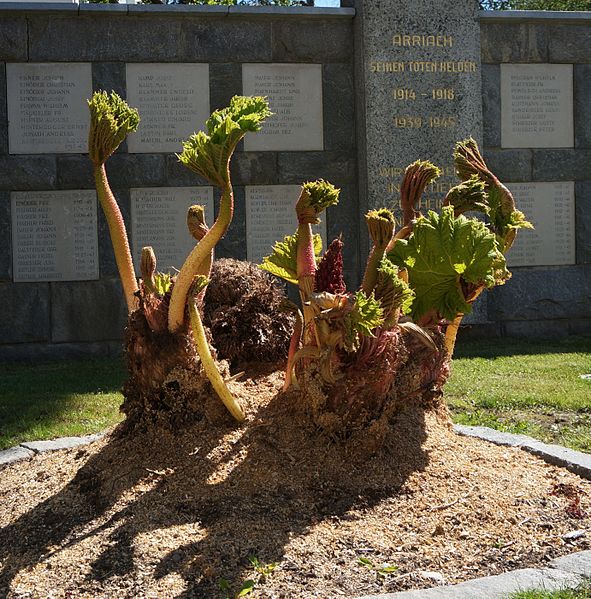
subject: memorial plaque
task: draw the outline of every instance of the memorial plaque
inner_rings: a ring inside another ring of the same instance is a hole
[[[130,153],[169,152],[181,152],[182,142],[194,132],[204,128],[205,121],[210,117],[209,90],[209,65],[193,63],[175,64],[126,64],[127,96],[129,104],[139,110],[141,120],[137,132],[128,136],[128,149]]]
[[[66,153],[84,153],[88,151],[89,111],[86,101],[92,96],[91,63],[7,63],[6,68],[8,108],[9,153],[14,154]]]
[[[11,193],[13,271],[15,282],[92,280],[99,278],[97,219],[97,204],[96,193],[91,190],[69,190],[67,191],[32,191]]]
[[[267,96],[273,116],[264,123],[260,132],[245,137],[245,151],[267,150],[272,151],[306,151],[323,150],[322,65],[298,64],[242,64],[243,90],[244,95]]]
[[[399,184],[405,168],[417,159],[429,160],[443,169],[443,175],[426,190],[424,208],[438,209],[448,189],[457,183],[454,173],[452,152],[456,141],[472,136],[480,144],[482,133],[482,113],[480,53],[480,32],[475,3],[470,0],[454,2],[435,2],[424,0],[412,3],[395,0],[385,3],[380,0],[365,0],[363,4],[363,61],[365,105],[365,132],[366,162],[368,207],[373,208],[385,205],[399,211]]]
[[[270,255],[275,242],[280,241],[287,235],[292,235],[296,232],[298,225],[295,209],[295,205],[302,187],[298,185],[274,185],[272,186],[246,186],[246,221],[247,243],[247,260],[257,263],[261,262],[263,257]],[[321,215],[321,224],[313,226],[313,231],[321,235],[323,242],[323,247],[326,248],[327,231],[326,212]]]
[[[501,145],[505,148],[533,148],[574,147],[573,99],[573,66],[564,64],[501,64]]]
[[[206,205],[206,222],[210,227],[214,221],[213,187],[199,187],[193,188],[179,187],[177,188],[139,188],[130,190],[131,202],[132,252],[136,269],[139,273],[139,269],[142,247],[152,246],[155,252],[158,264],[157,269],[162,272],[170,272],[181,268],[186,258],[195,246],[197,241],[189,234],[186,221],[188,207],[197,204]]]
[[[507,254],[508,266],[543,266],[575,264],[575,217],[574,182],[529,182],[527,183],[509,183],[508,186],[514,196],[517,208],[525,213],[528,220],[535,226],[535,230],[519,230],[514,244]]]

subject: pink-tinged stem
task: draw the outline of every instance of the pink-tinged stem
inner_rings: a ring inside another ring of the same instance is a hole
[[[138,300],[134,293],[138,292],[138,287],[125,226],[121,212],[109,185],[104,164],[94,166],[94,177],[98,197],[105,215],[109,230],[118,269],[127,303],[129,314],[138,308]]]
[[[303,318],[299,309],[296,313],[296,320],[289,347],[287,363],[283,391],[287,391],[292,383],[292,374],[295,354],[299,350],[303,327]]]
[[[297,268],[298,284],[302,297],[302,301],[307,301],[314,290],[316,266],[314,250],[312,229],[310,223],[300,223],[298,227],[297,260]]]
[[[234,210],[232,185],[228,183],[222,194],[219,213],[215,223],[193,250],[187,258],[180,271],[175,282],[171,296],[168,318],[168,328],[171,333],[177,332],[183,324],[185,313],[185,306],[188,292],[195,275],[199,273],[203,263],[211,257],[211,253],[215,246],[225,233],[230,225]]]

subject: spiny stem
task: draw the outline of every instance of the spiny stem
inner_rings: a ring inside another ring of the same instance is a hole
[[[94,178],[98,197],[105,215],[109,230],[118,269],[122,283],[129,313],[137,309],[138,303],[135,293],[138,291],[138,287],[125,226],[119,207],[109,185],[104,164],[94,166]]]
[[[299,348],[303,329],[303,314],[297,309],[296,316],[296,320],[289,347],[287,363],[283,391],[286,391],[292,384],[292,375],[295,355]]]

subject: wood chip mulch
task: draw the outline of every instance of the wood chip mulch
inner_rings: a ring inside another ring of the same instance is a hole
[[[278,372],[231,384],[248,411],[247,424],[237,427],[206,418],[183,431],[155,430],[112,436],[84,448],[39,455],[30,460],[10,465],[0,471],[0,597],[21,598],[234,597],[247,579],[253,581],[252,598],[322,598],[351,597],[452,583],[522,567],[543,565],[551,558],[591,547],[586,534],[568,536],[569,532],[590,530],[591,483],[514,448],[505,448],[453,434],[443,411],[426,413],[409,405],[392,427],[382,450],[374,455],[360,447],[350,448],[319,435],[300,412],[296,394],[278,394],[283,379]]]

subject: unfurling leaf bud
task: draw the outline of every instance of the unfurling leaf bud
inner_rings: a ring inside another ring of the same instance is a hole
[[[189,231],[194,238],[199,241],[206,235],[209,230],[205,220],[205,206],[201,205],[194,205],[189,207],[187,214],[187,223]]]
[[[201,291],[203,291],[207,286],[209,282],[209,278],[204,275],[196,275],[193,279],[193,281],[189,289],[188,296],[190,300],[195,301],[198,297]]]
[[[299,224],[317,224],[320,222],[318,215],[330,206],[338,203],[340,190],[330,183],[321,179],[320,180],[309,182],[303,184],[300,196],[295,207]]]
[[[427,185],[439,177],[441,173],[440,169],[428,161],[424,161],[418,160],[407,167],[401,185],[400,198],[401,206],[403,213],[403,225],[407,225],[421,214],[417,209],[422,195]]]
[[[385,248],[391,240],[394,233],[395,221],[394,217],[391,211],[385,208],[383,208],[376,210],[372,210],[367,213],[365,217],[369,232],[374,245],[380,248]]]
[[[157,261],[153,248],[150,246],[142,248],[140,267],[141,276],[146,290],[151,293],[156,293],[156,286],[155,277]]]

